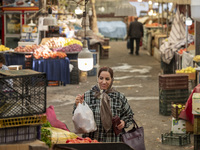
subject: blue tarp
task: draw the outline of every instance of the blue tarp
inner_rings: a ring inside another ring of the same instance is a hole
[[[97,21],[98,28],[100,33],[106,37],[113,38],[125,38],[127,33],[127,29],[126,24],[122,21]]]

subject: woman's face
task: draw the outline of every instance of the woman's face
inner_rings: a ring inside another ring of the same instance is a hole
[[[112,79],[109,72],[105,71],[102,71],[100,74],[99,78],[98,76],[98,82],[101,90],[107,90],[111,83]]]

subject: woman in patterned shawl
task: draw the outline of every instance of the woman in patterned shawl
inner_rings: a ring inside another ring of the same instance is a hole
[[[74,108],[75,111],[76,107],[76,106],[84,101],[87,103],[93,112],[95,121],[97,126],[97,130],[93,132],[89,133],[83,134],[83,137],[90,137],[91,139],[95,139],[99,141],[100,142],[120,142],[122,141],[121,136],[121,134],[116,135],[113,129],[112,124],[112,118],[115,116],[119,116],[120,120],[120,124],[117,127],[119,130],[124,128],[128,128],[132,123],[133,125],[133,115],[134,115],[129,105],[125,96],[121,93],[112,88],[112,84],[114,79],[113,76],[113,71],[111,68],[107,67],[101,67],[98,73],[98,78],[97,85],[96,85],[90,90],[84,93],[84,95],[80,95],[80,93],[76,98]]]

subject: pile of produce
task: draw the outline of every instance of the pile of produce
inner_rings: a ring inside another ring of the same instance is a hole
[[[0,51],[7,51],[11,49],[3,45],[0,45]]]
[[[196,62],[200,62],[200,55],[197,55],[192,59]]]
[[[69,139],[65,142],[68,143],[100,143],[96,140],[93,140],[88,137],[84,138],[77,137],[76,139]]]
[[[195,68],[194,68],[190,66],[191,67],[184,68],[180,70],[176,70],[176,73],[195,73],[196,72]]]
[[[83,46],[81,42],[81,41],[71,38],[69,38],[65,40],[65,42],[64,46],[67,46],[75,44],[80,45],[82,47]]]
[[[33,45],[28,45],[24,47],[20,46],[17,47],[13,50],[16,52],[35,52],[33,51],[41,46],[35,44]]]
[[[43,42],[42,40],[41,45],[45,45],[49,47],[50,49],[61,48],[59,47],[64,47],[76,44],[81,46],[82,48],[82,44],[81,41],[71,38],[67,38],[59,37],[60,38],[55,38],[43,39]]]
[[[62,52],[66,52],[64,53],[71,52],[80,52],[82,50],[82,46],[78,44],[73,44],[71,45],[70,45],[63,47],[58,48],[54,48],[53,51]]]
[[[41,141],[45,142],[50,148],[52,144],[65,144],[67,140],[77,139],[75,138],[79,137],[74,133],[61,129],[52,127],[50,123],[48,122],[42,126],[41,131]]]
[[[185,109],[185,104],[172,104],[172,109],[176,109],[177,107],[178,112],[176,113],[180,114],[183,109]]]
[[[33,54],[34,58],[37,59],[41,59],[41,58],[45,59],[54,58],[52,59],[59,58],[65,58],[67,55],[65,53],[59,52],[53,52],[46,46],[41,45],[39,48],[35,49],[34,53]]]
[[[185,49],[181,49],[177,52],[180,54],[183,54],[184,50],[186,53],[186,48]]]
[[[63,47],[65,43],[65,38],[59,37],[61,38],[55,38],[43,39],[43,42],[42,40],[41,45],[45,45],[49,47],[50,49],[53,48]]]

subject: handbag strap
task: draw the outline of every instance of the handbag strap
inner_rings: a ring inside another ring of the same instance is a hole
[[[139,128],[135,120],[133,118],[133,128],[131,130],[135,128]],[[126,133],[125,129],[123,127],[122,132],[125,133]]]

